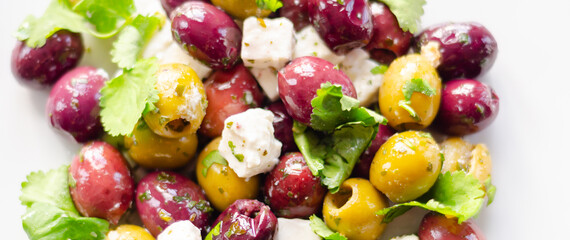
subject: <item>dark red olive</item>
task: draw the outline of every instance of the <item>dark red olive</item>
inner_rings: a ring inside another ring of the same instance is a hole
[[[173,10],[177,7],[181,5],[186,2],[193,1],[198,1],[205,2],[209,3],[209,0],[160,0],[163,8],[166,11],[167,15],[170,15]]]
[[[487,240],[483,233],[479,228],[471,219],[459,224],[456,218],[448,218],[440,214],[432,212],[423,217],[418,233],[420,240]]]
[[[279,140],[282,144],[281,152],[284,153],[294,151],[297,149],[296,143],[294,141],[292,127],[293,129],[293,118],[288,114],[286,109],[284,105],[281,101],[273,103],[266,108],[274,113],[274,117],[273,124],[275,137]]]
[[[388,140],[391,136],[395,134],[395,132],[392,128],[387,125],[379,125],[378,133],[370,145],[361,155],[358,162],[355,166],[353,172],[353,176],[363,178],[369,179],[370,167],[373,159],[381,145]]]
[[[300,31],[302,29],[306,26],[310,24],[309,20],[308,11],[308,0],[282,0],[283,5],[280,9],[280,15],[289,19],[294,25],[296,31]]]
[[[84,49],[82,39],[80,34],[71,32],[64,30],[60,30],[48,38],[44,46],[37,48],[30,47],[20,40],[16,45],[12,53],[11,62],[11,66],[12,72],[15,77],[20,83],[35,87],[47,86],[54,83],[65,73],[76,66],[83,55]]]
[[[213,228],[220,223],[218,235],[212,234],[214,240],[272,240],[277,226],[277,219],[268,206],[256,200],[249,200],[243,199],[241,200],[237,200],[219,215],[212,227]]]

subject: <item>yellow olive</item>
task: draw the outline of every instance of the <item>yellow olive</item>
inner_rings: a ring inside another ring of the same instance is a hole
[[[226,160],[217,151],[221,138],[219,137],[210,142],[202,151],[199,155],[196,168],[196,172],[198,183],[206,193],[206,195],[216,210],[222,212],[237,199],[256,199],[259,188],[260,177],[256,176],[248,178],[240,178],[227,164]]]
[[[231,15],[242,20],[250,16],[266,17],[272,12],[269,10],[265,10],[259,9],[256,3],[256,0],[211,0],[212,4],[218,6]]]
[[[158,92],[159,100],[155,103],[156,109],[144,115],[144,119],[150,128],[157,134],[164,137],[175,138],[179,138],[196,132],[200,125],[205,115],[207,103],[204,87],[202,82],[193,69],[183,64],[169,64],[161,65],[157,73],[157,81],[155,88]]]
[[[441,164],[441,157],[440,148],[430,134],[417,131],[406,131],[392,136],[383,144],[377,152],[372,162],[370,170],[370,180],[373,185],[395,203],[404,202],[415,199],[427,192],[435,182],[440,172]]]
[[[387,202],[368,180],[360,178],[351,178],[342,183],[338,192],[334,194],[329,192],[325,197],[323,205],[323,214],[324,220],[328,227],[352,240],[376,240],[383,232],[386,224],[382,224],[383,216],[374,214],[378,211],[388,206]]]
[[[398,130],[418,130],[423,129],[430,125],[437,114],[439,108],[441,97],[441,80],[436,70],[428,59],[418,54],[413,54],[400,57],[392,62],[385,73],[383,82],[379,92],[379,104],[381,113],[388,119],[388,124],[392,127]]]
[[[155,240],[155,238],[147,231],[143,228],[135,225],[124,224],[126,225],[121,225],[114,230],[108,232],[106,236],[105,240]]]
[[[442,172],[462,170],[473,176],[480,181],[483,185],[487,179],[491,176],[492,162],[488,149],[484,144],[478,144],[474,145],[458,137],[453,137],[442,142],[441,146],[445,161],[443,161]]]
[[[196,152],[198,143],[197,135],[193,133],[179,138],[168,138],[162,137],[154,133],[143,120],[139,120],[130,136],[125,136],[124,141],[127,152],[133,161],[146,168],[162,168],[160,169],[182,167],[190,161]]]

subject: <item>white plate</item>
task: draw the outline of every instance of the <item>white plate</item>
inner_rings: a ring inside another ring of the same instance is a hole
[[[570,54],[568,43],[570,36],[568,29],[570,2],[563,0],[530,1],[526,0],[478,0],[431,0],[426,7],[422,25],[426,26],[445,21],[477,21],[486,26],[494,35],[499,45],[499,55],[492,69],[481,79],[493,87],[501,99],[500,112],[493,125],[482,132],[468,137],[472,142],[484,142],[489,146],[494,163],[493,178],[498,190],[495,202],[481,213],[477,221],[489,239],[569,239],[566,233],[570,226],[570,211],[567,204],[570,198],[568,171],[570,166],[569,141],[570,99],[568,92],[570,88]],[[3,2],[0,17],[2,37],[0,47],[1,52],[0,123],[1,134],[0,151],[4,169],[0,175],[2,216],[1,221],[2,233],[12,239],[27,239],[21,225],[20,217],[24,211],[18,200],[20,185],[30,171],[51,169],[69,162],[79,148],[77,144],[52,130],[48,124],[43,110],[48,94],[47,90],[33,90],[19,86],[10,73],[10,57],[15,41],[11,35],[26,15],[33,14],[40,15],[48,4],[47,0],[12,0]]]

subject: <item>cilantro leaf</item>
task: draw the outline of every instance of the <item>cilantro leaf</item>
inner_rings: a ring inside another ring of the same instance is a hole
[[[123,74],[107,82],[105,86],[101,89],[101,95],[100,102],[101,110],[100,114],[102,123],[106,131],[113,136],[130,134],[135,126],[143,111],[148,108],[147,104],[152,104],[151,100],[159,99],[154,95],[158,92],[153,88],[157,80],[155,74],[158,69],[158,61],[154,58],[138,60],[131,70],[125,70]]]
[[[405,100],[400,100],[398,105],[406,110],[410,115],[413,118],[417,121],[421,121],[415,111],[411,106],[411,98],[414,92],[420,93],[430,97],[436,94],[436,90],[432,87],[425,80],[418,78],[414,78],[407,82],[406,82],[402,89],[404,96]]]
[[[217,163],[226,166],[229,164],[227,162],[219,152],[218,150],[212,150],[202,161],[203,166],[204,164],[204,168],[202,170],[202,174],[205,178],[207,176],[207,172],[210,167],[215,163]]]
[[[22,217],[23,228],[31,240],[35,240],[84,239],[89,240],[94,239],[104,239],[110,223],[105,220],[97,218],[81,217],[76,209],[69,193],[68,178],[68,170],[69,166],[65,165],[57,169],[52,170],[45,173],[40,171],[31,173],[27,176],[27,181],[22,183],[22,194],[20,198],[21,203],[26,206],[26,212]]]
[[[325,239],[326,240],[347,240],[347,238],[343,236],[339,233],[338,232],[334,232],[328,228],[324,221],[315,215],[311,215],[309,218],[310,222],[310,226],[313,231],[319,236]]]
[[[383,222],[389,222],[401,215],[414,206],[437,212],[449,216],[457,217],[459,223],[477,215],[484,201],[485,192],[482,190],[482,186],[476,178],[461,171],[456,171],[452,173],[450,171],[440,175],[432,188],[423,196],[417,201],[412,201],[395,205],[391,207],[380,210],[375,214],[385,215]]]
[[[383,74],[387,71],[388,67],[387,65],[379,65],[375,67],[370,70],[371,73],[375,75],[382,74]]]
[[[220,221],[207,235],[204,239],[205,240],[212,240],[213,238],[214,237],[220,235],[220,229],[223,222],[224,221]]]
[[[496,186],[493,185],[491,181],[491,177],[490,177],[485,181],[484,185],[485,185],[486,194],[488,201],[487,200],[487,205],[490,205],[494,200],[494,199],[496,192]]]
[[[283,6],[283,4],[281,0],[256,0],[256,2],[257,6],[261,9],[267,9],[273,12],[277,11],[277,10]]]
[[[125,68],[129,69],[132,68],[140,56],[143,48],[150,40],[154,34],[161,28],[164,23],[164,17],[158,14],[151,16],[145,16],[139,15],[135,17],[131,24],[125,27],[118,36],[118,39],[113,44],[113,48],[111,52],[113,62],[117,63],[120,68]]]
[[[420,19],[424,12],[423,7],[426,3],[426,0],[376,0],[385,3],[396,17],[398,21],[400,26],[404,31],[408,31],[412,33],[415,33],[419,27],[420,23]]]
[[[133,0],[82,0],[76,4],[73,8],[74,11],[82,15],[88,21],[93,24],[98,32],[107,33],[112,32],[125,22],[136,10]]]

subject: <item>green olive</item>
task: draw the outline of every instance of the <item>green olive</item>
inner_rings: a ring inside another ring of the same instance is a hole
[[[154,133],[143,120],[139,120],[135,128],[130,136],[125,136],[124,141],[127,152],[131,159],[140,165],[146,168],[162,168],[160,169],[182,167],[192,159],[197,149],[198,139],[196,134],[191,134],[178,138],[165,138]]]
[[[423,129],[430,125],[437,114],[439,108],[441,97],[441,80],[436,70],[428,59],[418,54],[414,54],[401,57],[392,62],[385,73],[383,82],[379,92],[379,104],[381,113],[388,119],[388,124],[398,130],[418,130]]]
[[[409,201],[417,198],[427,192],[436,181],[441,169],[441,157],[440,148],[430,134],[417,131],[406,131],[392,136],[382,145],[375,155],[370,168],[370,180],[372,184],[392,201],[396,203]]]
[[[155,238],[147,231],[143,228],[139,226],[127,224],[123,225],[120,225],[114,230],[108,232],[106,236],[105,240],[155,240]]]
[[[272,12],[269,10],[265,10],[259,9],[256,3],[256,0],[212,0],[211,3],[221,8],[229,14],[233,16],[242,20],[250,16],[266,17]]]
[[[323,205],[323,214],[324,220],[328,227],[352,240],[375,240],[383,233],[385,226],[382,222],[384,216],[375,214],[378,211],[389,206],[384,197],[380,194],[368,180],[359,178],[352,178],[346,180],[342,183],[338,192],[334,194],[329,192],[325,197]]]
[[[491,176],[492,164],[491,158],[487,147],[483,144],[478,144],[474,145],[458,137],[453,137],[442,142],[441,146],[445,161],[443,161],[442,172],[462,170],[473,176],[480,181],[483,185],[487,179]]]

